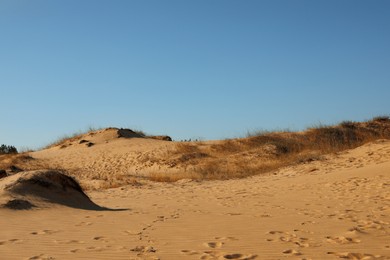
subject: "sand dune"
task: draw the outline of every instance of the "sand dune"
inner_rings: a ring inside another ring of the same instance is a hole
[[[174,183],[158,183],[145,180],[141,185],[131,185],[103,190],[87,191],[88,195],[96,204],[113,209],[129,209],[121,211],[82,210],[61,205],[20,211],[0,208],[0,223],[2,230],[0,237],[0,252],[3,259],[290,259],[390,259],[390,140],[378,140],[355,149],[327,156],[322,160],[312,161],[278,170],[265,175],[233,180],[199,182],[185,179]],[[100,149],[97,145],[81,149],[95,149],[94,153],[77,153],[75,148],[54,148],[33,154],[43,160],[53,160],[59,163],[72,165],[71,160],[82,157],[84,161],[82,169],[101,163],[107,167],[111,163],[121,171],[125,171],[125,165],[115,165],[116,161],[105,161],[104,156],[114,152],[116,158],[122,158],[138,152],[153,153],[153,148],[170,149],[171,144],[167,142],[137,138],[127,139],[114,139]],[[102,161],[97,161],[95,152],[103,156]],[[18,176],[14,175],[13,180],[6,183],[14,183]],[[12,193],[19,196],[24,189]],[[130,163],[130,167],[138,167]],[[79,194],[79,198],[86,198]]]
[[[49,170],[41,170],[39,171],[30,171],[18,173],[6,178],[0,179],[0,190],[1,192],[0,199],[3,203],[0,202],[5,208],[16,209],[28,209],[36,207],[46,208],[58,205],[63,205],[74,208],[94,210],[100,210],[105,209],[93,203],[83,191],[77,182],[72,178],[57,171]]]
[[[145,138],[129,130],[113,128],[109,128],[88,133],[66,141],[50,148],[35,152],[31,154],[34,158],[39,160],[46,168],[57,169],[65,169],[80,181],[83,186],[87,188],[99,188],[106,185],[109,182],[114,182],[119,179],[137,176],[145,176],[152,171],[157,170],[172,170],[170,166],[163,163],[167,150],[171,150],[175,148],[175,143],[151,138]]]

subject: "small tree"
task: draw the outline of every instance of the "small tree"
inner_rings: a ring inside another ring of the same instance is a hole
[[[13,146],[2,144],[0,147],[0,154],[14,154],[18,153],[17,149]]]

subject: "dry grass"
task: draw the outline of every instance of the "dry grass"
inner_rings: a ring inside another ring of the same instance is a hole
[[[194,180],[198,180],[202,179],[202,176],[198,173],[193,171],[191,172],[184,171],[179,173],[158,172],[154,172],[149,175],[148,179],[152,181],[159,182],[169,182],[167,183],[175,182],[179,180],[186,179]]]
[[[54,141],[50,143],[44,147],[38,150],[53,148],[52,147],[58,146],[62,146],[67,142],[72,142],[79,139],[81,136],[85,134],[86,133],[79,132],[68,135],[65,135],[61,137],[60,137]]]
[[[245,177],[274,171],[279,168],[300,163],[305,163],[322,159],[324,155],[350,149],[378,139],[390,139],[390,118],[386,116],[380,116],[366,122],[358,122],[346,121],[334,126],[327,126],[321,125],[310,128],[303,132],[279,131],[270,132],[264,131],[250,134],[245,138],[232,139],[220,141],[206,142],[177,142],[174,150],[168,149],[158,154],[154,151],[145,152],[138,157],[136,163],[154,167],[148,178],[153,181],[164,182],[174,182],[182,179],[203,180],[219,180]],[[101,184],[101,188],[110,188],[125,185],[137,186],[143,184],[133,175],[108,174],[96,171],[86,173],[78,169],[67,169],[70,175],[80,180],[91,180]],[[26,154],[0,155],[0,169],[6,169],[14,165],[26,170],[56,167],[44,165],[45,161],[35,160]],[[70,140],[79,138],[83,133],[76,133],[70,136],[63,137],[49,146],[62,145]]]
[[[31,161],[34,160],[28,153],[21,153],[19,154],[4,154],[0,155],[0,169],[8,169],[12,166],[17,166],[22,167],[27,164],[31,164]]]
[[[72,142],[79,139],[82,136],[88,133],[96,131],[103,129],[104,128],[99,128],[89,127],[87,130],[83,131],[79,131],[72,134],[67,134],[60,137],[50,143],[39,150],[47,149],[52,147],[65,145],[65,143]]]
[[[290,165],[308,162],[321,159],[324,155],[358,147],[369,142],[380,139],[390,139],[390,118],[386,116],[380,116],[366,122],[358,122],[346,121],[334,126],[327,126],[321,125],[310,128],[303,132],[293,132],[289,131],[273,132],[262,131],[256,134],[250,134],[247,138],[226,140],[211,144],[191,142],[187,143],[178,143],[175,151],[169,153],[170,163],[186,170],[179,174],[165,173],[151,174],[151,180],[171,182],[183,179],[200,179],[204,180],[240,178],[268,172]]]

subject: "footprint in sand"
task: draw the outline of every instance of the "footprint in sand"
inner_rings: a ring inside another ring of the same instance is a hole
[[[77,226],[88,226],[92,225],[92,222],[81,222],[81,223],[74,225]]]
[[[309,247],[312,245],[307,242],[309,239],[307,238],[301,237],[303,238],[299,238],[299,241],[295,241],[294,243],[300,247]]]
[[[227,254],[223,255],[223,259],[231,259],[248,260],[252,260],[257,258],[257,255],[246,255],[238,253],[234,253],[232,254]]]
[[[273,235],[282,234],[285,232],[279,231],[270,231],[266,233],[269,235]],[[272,238],[267,238],[266,241],[271,242],[276,240]]]
[[[59,232],[58,230],[42,230],[38,231],[32,232],[29,234],[34,235],[44,235],[49,234],[47,235],[53,234]]]
[[[237,238],[228,236],[229,237],[215,237],[216,240],[223,240],[234,241],[239,240]]]
[[[206,260],[217,259],[218,255],[214,252],[209,251],[205,251],[199,258],[199,259],[204,260]]]
[[[106,238],[103,236],[95,236],[97,237],[93,237],[92,239],[97,241],[108,242]]]
[[[91,251],[100,252],[104,250],[105,249],[101,247],[97,247],[91,246],[89,247],[87,247],[86,250]]]
[[[301,253],[300,252],[293,249],[288,249],[284,251],[283,250],[283,254],[287,255],[298,256],[303,254]]]
[[[79,240],[54,240],[55,243],[60,244],[83,244],[86,242]]]
[[[141,235],[142,233],[142,232],[131,230],[127,230],[123,231],[123,232],[129,235]]]
[[[230,212],[231,213],[227,213],[226,215],[233,216],[238,216],[242,215],[242,213],[238,213]]]
[[[180,251],[182,254],[189,255],[194,255],[199,254],[199,252],[192,250],[182,250]]]
[[[155,253],[157,250],[151,246],[136,246],[135,248],[131,249],[130,250],[130,251],[140,253]]]
[[[268,234],[273,234],[271,235],[278,234],[282,234],[285,232],[281,231],[269,231]]]
[[[49,256],[48,256],[44,254],[40,254],[40,255],[30,257],[30,258],[27,259],[29,260],[53,260],[56,258]]]
[[[304,237],[300,237],[295,233],[294,232],[306,232],[295,229],[292,233],[288,232],[276,231],[271,231],[267,233],[271,235],[278,236],[275,238],[267,238],[266,241],[271,242],[281,241],[284,242],[293,244],[298,246],[302,248],[312,247],[316,247],[319,245],[318,244],[308,238]]]
[[[380,255],[376,255],[363,253],[342,252],[327,252],[327,254],[336,256],[343,259],[355,259],[385,259],[384,256]]]
[[[8,242],[13,243],[17,243],[18,244],[23,242],[23,240],[17,239],[11,239],[9,240],[8,241]]]
[[[206,245],[204,246],[215,249],[216,248],[221,248],[224,243],[222,242],[208,242],[203,244]]]
[[[3,241],[5,240],[0,241],[0,245],[4,245],[9,243],[14,244],[14,243],[18,244],[23,242],[23,240],[15,239],[9,239],[11,240]]]
[[[361,240],[356,238],[347,237],[341,236],[335,237],[327,236],[326,238],[328,242],[340,244],[344,244],[359,243],[361,242]]]

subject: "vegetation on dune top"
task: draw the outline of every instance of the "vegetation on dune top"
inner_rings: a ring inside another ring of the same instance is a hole
[[[248,134],[248,137],[215,141],[177,142],[170,145],[164,145],[164,150],[153,152],[148,152],[134,159],[134,164],[143,168],[142,177],[155,181],[172,182],[183,179],[204,180],[220,180],[245,177],[272,172],[282,167],[326,159],[326,155],[354,148],[379,139],[390,139],[390,116],[380,116],[364,122],[344,121],[336,125],[320,125],[309,128],[302,132],[282,131],[265,131]],[[16,148],[2,144],[0,148],[0,169],[7,169],[14,165],[20,166],[24,169],[52,168],[52,165],[46,165],[44,161],[34,160],[26,153],[17,154]],[[109,187],[136,183],[138,177],[131,172],[115,171],[108,174],[95,174],[99,169],[83,172],[73,169],[66,169],[72,176],[105,181]],[[97,130],[90,128],[88,132],[76,134],[62,138],[49,146],[70,146],[69,141],[78,144],[85,141],[83,135]],[[138,135],[147,138],[154,138],[142,132],[136,131]],[[166,136],[155,136],[163,141]],[[97,133],[93,132],[91,137]]]
[[[155,139],[168,141],[172,141],[171,137],[164,135],[156,136],[147,134],[143,131],[139,130],[134,130],[126,128],[118,128],[114,127],[102,128],[94,128],[90,127],[85,131],[79,131],[72,134],[62,136],[58,138],[54,141],[40,149],[47,149],[58,146],[63,149],[73,142],[77,141],[86,142],[81,138],[86,135],[93,136],[99,131],[116,130],[118,131],[118,137],[125,137],[125,138],[129,137],[129,133],[133,134],[137,137]]]
[[[206,142],[178,143],[175,151],[170,153],[171,164],[183,167],[187,170],[180,174],[154,173],[152,179],[158,181],[174,181],[185,178],[196,179],[225,179],[246,177],[273,171],[279,168],[295,164],[313,161],[321,159],[324,155],[358,147],[366,143],[380,139],[390,139],[390,118],[386,116],[381,116],[365,122],[344,121],[337,125],[329,126],[322,125],[310,128],[302,132],[292,132],[288,131],[272,132],[264,131],[256,134],[252,134],[246,138],[224,140],[211,144]]]

